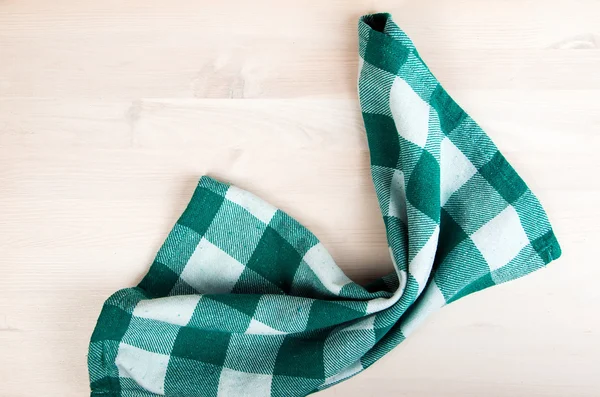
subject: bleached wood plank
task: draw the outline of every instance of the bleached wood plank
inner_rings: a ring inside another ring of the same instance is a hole
[[[389,11],[414,40],[424,58],[448,90],[485,129],[544,203],[564,250],[564,258],[530,277],[485,291],[448,306],[372,369],[319,395],[500,396],[596,396],[600,384],[595,372],[600,351],[598,268],[595,243],[600,239],[600,179],[596,151],[600,142],[599,3],[593,0],[521,1],[339,1],[259,2],[174,0],[170,2],[73,0],[0,2],[0,322],[0,396],[58,395],[72,397],[88,394],[86,358],[88,340],[103,301],[113,291],[137,283],[187,202],[199,176],[207,173],[249,189],[292,214],[318,235],[350,277],[364,282],[391,269],[383,229],[369,174],[368,155],[356,97],[356,18],[370,11]]]

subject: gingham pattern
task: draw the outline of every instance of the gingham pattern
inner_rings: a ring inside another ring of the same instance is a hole
[[[428,314],[467,294],[525,275],[558,257],[561,251],[539,202],[478,125],[450,98],[422,61],[409,38],[384,14],[361,17],[359,94],[371,155],[373,180],[385,222],[395,272],[363,288],[346,277],[314,235],[289,216],[248,192],[203,176],[187,208],[158,253],[147,275],[137,287],[118,291],[106,301],[91,340],[89,360],[92,396],[209,396],[284,397],[303,396],[332,385],[362,371],[404,340]]]

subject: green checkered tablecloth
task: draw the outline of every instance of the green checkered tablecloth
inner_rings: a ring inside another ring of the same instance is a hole
[[[359,94],[371,156],[371,172],[385,225],[394,272],[366,286],[355,284],[341,271],[319,239],[290,216],[248,192],[203,176],[187,208],[175,225],[139,286],[121,290],[106,300],[91,339],[88,359],[93,397],[201,396],[300,397],[333,385],[364,370],[404,340],[430,313],[468,294],[528,274],[557,258],[561,252],[546,216],[537,199],[483,131],[448,95],[421,59],[413,44],[387,14],[374,14],[359,19],[360,55]]]

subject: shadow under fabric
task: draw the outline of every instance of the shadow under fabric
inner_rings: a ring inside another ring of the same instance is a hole
[[[451,98],[428,69],[411,42],[386,13],[363,16],[359,22],[359,95],[371,157],[371,172],[384,221],[394,272],[364,287],[351,281],[336,265],[328,252],[313,234],[288,215],[250,193],[202,176],[189,204],[160,249],[147,275],[137,287],[119,290],[105,302],[90,342],[88,359],[92,397],[201,396],[300,397],[331,386],[364,370],[408,337],[422,320],[437,309],[470,293],[523,276],[559,257],[561,252],[546,215],[539,202],[480,127]]]

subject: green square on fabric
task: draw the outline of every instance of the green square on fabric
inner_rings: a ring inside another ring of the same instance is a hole
[[[408,182],[406,189],[406,196],[408,201],[416,208],[428,216],[436,222],[439,222],[440,216],[440,170],[439,165],[435,158],[428,152],[424,150]]]
[[[223,332],[208,331],[187,326],[181,328],[175,341],[171,355],[178,357],[190,359],[218,366],[222,366],[225,360],[226,355],[231,335]]]
[[[409,50],[402,46],[402,45],[383,33],[375,31],[371,31],[370,36],[370,40],[366,47],[364,60],[380,69],[381,69],[396,75],[408,56]],[[381,50],[382,46],[385,50]]]
[[[455,249],[455,247],[468,237],[467,235],[448,213],[445,209],[441,208],[440,226],[440,230],[437,249],[434,262],[434,269],[437,269],[441,263],[445,260],[446,256]]]
[[[546,264],[557,258],[561,255],[561,249],[552,230],[549,231],[530,243],[533,248],[542,260],[544,264]]]
[[[360,312],[364,314],[364,308],[366,308],[366,301],[361,301],[362,299],[367,300],[373,298],[373,295],[366,290],[366,288],[361,285],[352,282],[344,285],[338,294],[340,298],[344,298],[353,299],[350,301],[341,301],[336,303],[356,309],[361,308]]]
[[[91,342],[106,340],[120,341],[125,334],[129,325],[132,315],[113,305],[104,305],[100,314],[98,321],[91,338]]]
[[[307,251],[319,242],[319,240],[296,220],[281,210],[277,210],[269,223],[269,227],[276,231],[282,238],[295,248],[299,255],[303,257]]]
[[[400,146],[398,140],[398,133],[392,117],[375,114],[363,113],[363,117],[366,128],[378,132],[368,136],[368,141],[372,165],[391,168],[395,168],[400,154]]]
[[[333,299],[338,298],[338,295],[328,290],[307,263],[303,260],[302,260],[299,267],[296,272],[293,284],[290,290],[290,295],[297,296],[301,296],[313,299]]]
[[[201,240],[201,236],[195,231],[185,226],[176,223],[175,225],[157,254],[155,261],[164,265],[177,274],[181,274],[187,263]]]
[[[236,302],[234,296],[239,296],[240,301],[245,295],[232,295],[227,294],[213,295],[203,295],[187,325],[190,327],[213,331],[234,333],[238,332],[243,333],[248,327],[253,315],[247,314],[255,304],[255,298],[251,296],[246,295],[249,299],[246,303]]]
[[[498,151],[487,164],[482,167],[479,171],[484,178],[489,182],[508,203],[514,203],[528,189],[525,183],[506,160],[502,154]]]
[[[386,322],[387,325],[382,327],[378,327],[374,328],[374,330],[375,340],[378,341],[382,339],[390,330],[393,326],[395,324],[388,322]]]
[[[440,121],[441,130],[447,135],[451,133],[467,116],[460,106],[451,98],[441,85],[438,84],[431,96],[430,101],[431,106],[437,111]]]
[[[279,350],[273,374],[276,375],[285,375],[305,378],[324,379],[324,368],[323,357],[324,339],[309,339],[299,338],[292,336],[287,336],[284,340]]]
[[[139,284],[138,287],[147,292],[150,296],[154,297],[165,296],[169,294],[179,279],[179,275],[163,264],[155,261],[148,272]]]
[[[302,258],[295,248],[282,237],[272,227],[267,226],[256,248],[246,266],[259,274],[279,287],[285,292],[289,292],[296,271]]]
[[[186,226],[195,231],[201,236],[205,234],[224,200],[224,197],[209,190],[203,187],[198,186],[195,191],[191,200],[184,212],[179,219],[177,223],[181,225]]]
[[[259,242],[266,227],[266,225],[241,206],[229,200],[225,200],[219,210],[214,216],[214,220],[206,232],[204,237],[211,243],[218,247],[223,251],[244,265],[247,263]]]
[[[364,312],[357,311],[336,303],[322,300],[316,300],[311,306],[309,318],[306,326],[306,330],[311,330],[323,328],[360,318],[364,315]]]
[[[106,394],[110,393],[114,395],[119,395],[121,391],[120,384],[120,377],[112,377],[108,376],[91,382],[91,389],[97,391],[91,395],[94,396],[102,394]],[[110,391],[105,393],[104,393],[100,391],[106,391]]]
[[[255,294],[248,295],[244,294],[215,294],[213,295],[204,295],[201,299],[207,299],[222,303],[234,309],[251,317],[253,316],[259,301],[261,295]]]
[[[283,294],[284,292],[281,288],[253,270],[249,267],[245,267],[231,292],[233,294]]]
[[[165,378],[165,396],[198,396],[201,389],[203,395],[217,395],[220,375],[221,371],[221,367],[207,363],[175,356],[171,356],[169,362]]]

